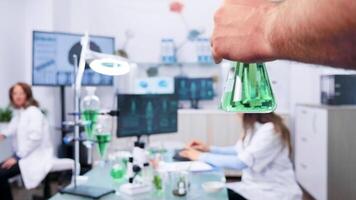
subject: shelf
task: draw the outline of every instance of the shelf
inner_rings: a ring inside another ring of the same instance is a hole
[[[152,62],[153,63],[147,62],[141,62],[143,63],[137,62],[139,63],[135,63],[139,66],[143,66],[148,67],[148,66],[163,67],[192,67],[190,66],[199,67],[216,67],[221,65],[213,63],[209,63],[203,64],[204,63],[187,62],[177,63],[171,64],[167,64],[156,62],[158,63]]]

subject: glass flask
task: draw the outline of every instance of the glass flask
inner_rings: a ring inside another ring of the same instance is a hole
[[[110,174],[112,178],[114,181],[119,183],[125,180],[126,170],[126,166],[123,160],[119,155],[115,155],[115,156],[110,157],[115,159],[114,160],[111,169]]]
[[[107,154],[110,142],[111,142],[112,125],[112,121],[110,116],[100,116],[98,123],[96,126],[96,131],[95,135],[98,149],[99,154],[101,158],[102,164],[106,163],[105,162],[105,158]]]
[[[228,75],[228,76],[221,101],[220,108],[223,110],[230,112],[253,113],[266,113],[273,112],[276,108],[276,102],[273,93],[269,78],[264,63],[247,63],[235,62]]]
[[[100,104],[100,100],[95,94],[95,92],[96,88],[91,87],[87,87],[87,94],[83,99],[81,102],[82,119],[85,121],[85,130],[88,139],[93,140],[94,138],[94,133],[96,129],[95,127],[97,122],[98,114],[99,116]]]

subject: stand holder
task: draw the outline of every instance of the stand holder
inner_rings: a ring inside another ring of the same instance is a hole
[[[194,109],[199,109],[199,100],[197,99],[192,99],[190,100],[191,106],[191,108]]]
[[[111,189],[85,185],[77,185],[77,179],[80,174],[80,170],[78,166],[79,160],[79,151],[80,131],[80,127],[81,123],[79,114],[74,116],[74,124],[73,124],[75,132],[74,137],[74,153],[75,163],[73,176],[74,176],[73,182],[73,186],[65,188],[60,190],[60,193],[73,195],[97,199],[111,193],[115,193],[115,190]],[[74,97],[75,113],[80,113],[80,94],[82,74],[80,73],[84,73],[84,69],[78,71],[78,65],[77,56],[75,55],[73,56],[75,69],[76,78],[75,82],[76,82],[74,90]],[[87,47],[82,47],[85,48]]]

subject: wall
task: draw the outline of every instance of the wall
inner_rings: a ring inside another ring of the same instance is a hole
[[[6,1],[0,1],[0,11],[1,15],[0,20],[1,27],[0,44],[0,83],[1,87],[0,92],[0,106],[4,106],[8,104],[8,88],[13,84],[20,81],[31,83],[32,53],[32,30],[38,29],[41,30],[53,30],[53,0],[24,0],[12,1],[8,0]],[[48,110],[48,117],[54,137],[54,141],[58,141],[59,135],[55,128],[55,127],[59,125],[59,115],[58,110],[59,100],[58,89],[52,88],[34,87],[33,89],[34,95],[41,104],[41,108]]]
[[[169,12],[168,5],[170,1],[162,0],[134,0],[104,0],[100,1],[94,0],[3,0],[0,4],[0,83],[1,87],[0,94],[0,107],[8,103],[7,91],[9,86],[18,81],[31,82],[32,30],[60,31],[80,33],[87,31],[92,34],[112,36],[116,37],[116,46],[121,47],[125,37],[125,33],[128,29],[134,33],[134,37],[127,46],[127,50],[131,59],[141,63],[156,63],[159,58],[161,37],[174,37],[177,43],[183,42],[186,35],[186,26],[182,20],[181,16]],[[293,115],[295,103],[319,103],[319,74],[334,72],[327,69],[305,64],[286,61],[276,61],[267,64],[269,73],[278,102],[278,111],[283,112],[289,112]],[[196,0],[192,1],[184,0],[185,8],[183,17],[188,21],[188,26],[204,30],[207,37],[211,34],[213,27],[213,14],[218,7],[222,0]],[[34,87],[34,93],[44,108],[49,111],[49,117],[53,130],[60,125],[60,115],[59,88]],[[114,104],[114,95],[116,91],[126,92],[128,87],[128,77],[115,78],[115,87],[100,88],[98,94],[101,98],[103,107],[111,108]],[[219,74],[220,67],[201,68],[188,66],[184,68],[186,74],[196,76],[204,74]],[[178,57],[185,62],[195,62],[195,44],[187,44]],[[72,111],[72,92],[69,86],[66,93],[67,111]],[[161,73],[173,75],[180,73],[178,69],[160,68]],[[218,98],[213,102],[207,103],[203,106],[216,108]],[[139,76],[146,76],[142,67],[137,70]],[[336,73],[344,73],[344,71],[338,69]],[[219,89],[224,80],[222,75]]]
[[[0,107],[4,106],[8,104],[8,88],[13,84],[18,81],[24,81],[25,79],[24,67],[25,63],[24,57],[25,53],[25,47],[24,43],[25,39],[24,35],[25,27],[25,20],[24,22],[25,14],[24,15],[25,9],[24,1],[17,0],[19,1],[0,1],[0,87],[1,85],[0,94]]]
[[[70,30],[76,32],[88,31],[93,34],[108,35],[117,37],[117,46],[120,47],[125,39],[125,33],[128,29],[135,35],[128,45],[127,49],[131,59],[137,62],[155,62],[159,61],[160,41],[162,37],[169,37],[174,38],[176,43],[179,44],[185,39],[187,33],[185,24],[180,15],[169,12],[169,5],[170,1],[162,0],[150,0],[152,1],[138,0],[123,1],[111,0],[98,1],[92,0],[86,1],[82,0],[72,1],[72,8],[80,8],[77,10],[71,9],[72,19],[70,25]],[[212,32],[213,24],[213,14],[222,0],[209,0],[211,1],[198,0],[190,1],[184,0],[185,6],[183,13],[183,17],[187,22],[187,26],[201,30],[205,30],[205,35],[208,36]],[[188,44],[180,57],[183,61],[196,61],[191,56],[191,50],[196,50]]]
[[[13,5],[2,13],[7,16],[1,19],[13,18],[17,23],[6,21],[7,29],[1,33],[9,36],[15,34],[19,40],[12,41],[10,45],[2,45],[1,49],[5,52],[0,55],[5,55],[4,66],[14,61],[18,64],[14,67],[4,69],[3,74],[10,74],[21,71],[16,79],[31,82],[31,66],[32,44],[31,34],[33,30],[59,31],[80,33],[86,31],[92,34],[116,36],[117,47],[121,47],[127,30],[131,30],[134,34],[134,38],[128,43],[127,50],[132,60],[142,63],[154,63],[158,61],[160,46],[160,38],[169,36],[175,39],[177,43],[183,42],[186,35],[186,27],[180,15],[169,12],[169,1],[161,0],[150,1],[149,4],[142,0],[119,1],[113,0],[96,1],[92,0],[78,0],[74,1],[66,0],[27,0],[13,2],[8,0],[1,2]],[[287,67],[293,63],[286,61],[268,62],[268,68],[278,102],[280,112],[288,112],[293,106],[295,102],[314,100],[308,96],[315,96],[313,90],[307,95],[299,95],[298,84],[290,84],[297,79],[295,74],[302,74],[305,69],[298,66],[293,69]],[[213,26],[213,14],[222,0],[213,0],[208,2],[204,0],[196,0],[194,1],[184,1],[185,5],[183,16],[188,22],[188,26],[204,30],[207,37],[211,34]],[[52,125],[59,126],[59,88],[34,87],[34,92],[44,108],[48,109]],[[115,91],[127,91],[127,77],[116,78],[115,88],[100,88],[98,92],[104,106],[109,108],[114,105],[113,98]],[[193,76],[219,74],[219,67],[203,68],[188,66],[184,68],[185,73]],[[179,58],[185,62],[195,62],[195,44],[188,44],[183,48]],[[67,88],[66,97],[67,111],[72,111],[72,95],[71,88]],[[178,69],[160,68],[161,74],[174,75],[180,73]],[[5,78],[0,81],[6,81],[2,84],[6,89],[14,81]],[[8,101],[4,96],[7,90],[3,89],[1,94],[0,103]],[[137,76],[146,76],[142,67],[138,69]],[[205,106],[216,108],[217,100]],[[15,14],[11,12],[22,8],[23,12]],[[5,44],[10,42],[5,37],[1,37]],[[225,77],[220,77],[220,89]],[[11,46],[11,48],[4,48],[4,46]],[[15,55],[15,51],[21,52]],[[290,99],[296,99],[293,103]],[[5,5],[0,8],[8,7]]]
[[[145,65],[148,63],[156,63],[159,61],[160,47],[160,41],[162,37],[171,37],[175,38],[177,43],[181,43],[185,39],[187,32],[184,24],[180,16],[169,12],[169,1],[163,0],[157,0],[148,2],[141,0],[122,1],[110,0],[99,1],[91,0],[84,0],[68,1],[68,0],[55,8],[65,8],[67,14],[64,19],[67,23],[56,26],[56,30],[60,31],[80,33],[87,31],[91,34],[98,35],[106,35],[116,37],[116,47],[121,48],[126,37],[126,33],[128,29],[134,34],[134,38],[128,43],[127,50],[130,57],[134,62],[145,63],[139,67],[137,76],[145,76]],[[189,19],[189,26],[205,30],[205,35],[209,35],[212,31],[212,17],[215,10],[220,2],[220,0],[214,0],[208,2],[201,0],[194,1],[185,1],[186,6],[184,13],[184,18]],[[115,92],[128,92],[130,75],[125,77],[119,77],[115,78],[115,88],[99,88],[97,94],[100,96],[103,106],[111,108],[115,104],[113,101]],[[187,44],[179,56],[180,60],[186,62],[195,62],[195,48],[194,44]],[[173,76],[177,74],[177,68],[169,69],[165,68],[161,68],[159,74]],[[72,94],[69,90],[67,93],[67,100],[68,110],[72,110]],[[202,105],[216,108],[216,100],[213,105],[209,102]],[[220,70],[216,69],[207,70],[207,74],[212,74]],[[197,70],[196,66],[191,69],[187,69],[189,74]],[[204,3],[205,9],[200,12],[196,12],[200,7]]]

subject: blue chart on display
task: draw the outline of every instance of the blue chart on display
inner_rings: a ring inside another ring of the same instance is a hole
[[[32,80],[32,85],[55,86],[69,86],[73,84],[75,78],[74,69],[74,64],[73,55],[77,55],[79,60],[81,49],[80,40],[82,35],[78,34],[74,34],[54,32],[46,32],[34,31],[33,35]],[[83,76],[82,85],[103,86],[108,86],[113,85],[113,77],[99,74],[90,69],[88,65],[87,65]],[[97,52],[112,54],[115,50],[115,41],[113,37],[95,36],[90,36],[90,49]]]
[[[172,94],[154,94],[156,95],[146,94],[141,95],[119,94],[118,97],[118,109],[120,113],[120,117],[117,118],[118,121],[117,134],[118,137],[125,137],[146,135],[168,133],[172,133],[177,132],[177,126],[178,100],[176,95]]]

